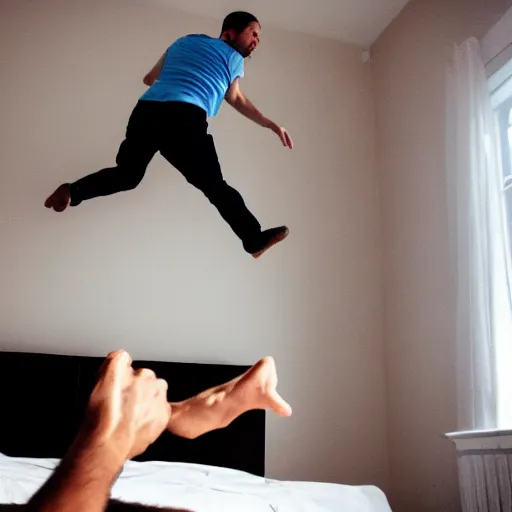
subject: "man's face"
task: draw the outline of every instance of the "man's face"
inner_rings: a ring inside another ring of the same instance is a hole
[[[242,32],[235,36],[233,43],[236,49],[241,53],[244,58],[250,56],[259,44],[260,40],[261,26],[256,22],[251,22]]]

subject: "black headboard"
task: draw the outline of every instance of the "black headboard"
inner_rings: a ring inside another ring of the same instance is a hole
[[[80,424],[86,402],[96,381],[98,369],[105,358],[0,351],[0,453],[15,457],[60,458],[64,455]],[[196,463],[238,469],[264,477],[265,441],[265,411],[250,411],[239,417],[227,428],[211,432],[193,440],[182,439],[166,432],[143,454],[135,459],[139,461],[156,460],[160,461]],[[166,379],[169,385],[168,396],[169,401],[180,401],[210,387],[226,382],[246,370],[247,366],[169,362],[134,361],[133,366],[151,368],[160,377]]]

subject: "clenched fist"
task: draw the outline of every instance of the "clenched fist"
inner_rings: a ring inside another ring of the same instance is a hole
[[[133,370],[132,360],[128,353],[121,350],[108,355],[100,370],[99,378],[89,400],[82,429],[82,434],[93,438],[95,443],[108,447],[109,451],[119,460],[125,461],[142,453],[160,436],[170,420],[171,408],[167,400],[167,382],[157,378],[154,372],[148,369]]]

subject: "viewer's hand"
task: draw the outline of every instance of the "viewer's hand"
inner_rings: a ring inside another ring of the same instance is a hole
[[[90,397],[82,430],[81,435],[91,436],[96,445],[106,446],[117,457],[124,461],[142,453],[157,439],[166,427],[170,419],[171,409],[167,399],[167,382],[157,378],[152,370],[144,369],[134,371],[131,365],[132,361],[127,352],[121,350],[108,355],[101,368],[98,381]]]

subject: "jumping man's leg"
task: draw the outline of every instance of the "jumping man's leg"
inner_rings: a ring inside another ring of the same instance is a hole
[[[186,121],[177,125],[177,129],[169,130],[169,137],[165,139],[160,147],[161,154],[175,167],[181,172],[189,183],[201,190],[242,242],[245,250],[257,258],[276,243],[284,239],[288,234],[288,229],[284,226],[263,231],[258,221],[247,207],[240,193],[228,184],[224,180],[212,136],[208,134],[205,113],[196,107],[183,104],[175,108],[180,110],[179,116],[186,117]]]
[[[46,200],[45,206],[59,212],[63,211],[69,206],[75,206],[86,200],[119,192],[134,189],[141,181],[148,165],[158,149],[157,124],[158,103],[154,102],[141,101],[136,105],[129,119],[125,138],[121,144],[116,159],[116,166],[104,169],[84,177],[73,183],[66,183],[59,186]]]

